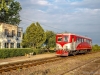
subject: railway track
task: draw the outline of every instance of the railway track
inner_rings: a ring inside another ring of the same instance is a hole
[[[49,62],[53,62],[59,60],[66,60],[66,61],[71,58],[72,59],[73,57],[73,59],[81,55],[75,55],[77,56],[72,56],[61,58],[63,57],[54,57],[46,58],[35,60],[30,60],[17,62],[4,64],[5,65],[0,65],[0,74],[2,75],[3,72],[7,72],[6,73],[14,70],[15,71],[19,69],[27,68],[30,67],[44,64]],[[66,72],[67,73],[68,72],[70,72],[75,69],[82,66],[83,65],[80,66],[79,66]],[[87,54],[92,54],[92,52],[91,52]],[[92,60],[88,62],[94,61]],[[64,75],[65,73],[61,74]],[[86,64],[82,64],[84,65]],[[95,72],[96,72],[96,71],[95,70]]]
[[[95,75],[96,73],[96,75],[100,75],[100,72],[99,74],[97,73],[99,69],[100,71],[100,57],[96,58],[95,58],[91,60],[90,60],[87,62],[78,66],[74,68],[69,70],[62,74],[60,75]]]
[[[46,58],[35,60],[24,61],[12,63],[4,64],[5,65],[0,65],[0,74],[2,74],[4,72],[8,72],[14,70],[26,68],[39,65],[50,62],[54,62],[55,61],[63,59],[60,57],[49,57],[51,58]]]

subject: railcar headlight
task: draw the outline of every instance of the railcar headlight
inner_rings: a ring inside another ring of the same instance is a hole
[[[56,46],[56,50],[60,49],[59,48],[59,46]]]

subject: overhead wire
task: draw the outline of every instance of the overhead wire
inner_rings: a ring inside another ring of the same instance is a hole
[[[54,27],[48,25],[42,24],[41,25],[53,28],[59,30],[64,31],[64,30]],[[33,22],[33,21],[24,17],[20,17],[28,21]],[[35,22],[35,21],[34,20],[34,22]],[[24,24],[25,24],[25,23],[24,22]]]

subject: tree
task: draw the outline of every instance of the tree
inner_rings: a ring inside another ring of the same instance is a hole
[[[1,10],[5,10],[6,13],[8,10],[7,4],[8,5],[9,5],[11,1],[12,0],[0,0],[0,12],[1,14]]]
[[[50,48],[51,47],[55,47],[55,43],[56,45],[55,40],[55,33],[52,31],[46,31],[46,41],[45,42],[46,46]]]
[[[39,47],[43,44],[46,38],[46,37],[45,33],[43,29],[38,22],[36,23],[32,23],[28,28],[27,26],[26,32],[23,39],[22,44],[22,46],[29,47],[35,47],[33,48]]]
[[[38,22],[36,23],[37,27],[37,33],[38,31],[37,38],[38,36],[37,41],[37,46],[39,46],[39,47],[44,43],[46,39],[46,35],[45,32]]]
[[[22,8],[21,7],[20,3],[16,1],[12,0],[11,1],[7,6],[4,2],[6,1],[4,0],[2,0],[2,5],[1,3],[2,7],[0,9],[1,9],[0,12],[0,22],[8,23],[11,24],[15,25],[19,25],[20,21],[21,21],[20,18],[19,12],[20,12]],[[7,9],[7,7],[8,7],[8,8]]]
[[[48,43],[48,47],[55,47],[56,44],[55,39],[55,35],[50,38],[49,39]]]
[[[96,44],[92,46],[92,49],[95,50],[93,51],[100,50],[100,46],[97,44]]]

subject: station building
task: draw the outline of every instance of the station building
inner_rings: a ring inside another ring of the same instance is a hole
[[[22,28],[15,25],[8,24],[4,23],[0,23],[0,46],[1,50],[3,48],[21,48],[21,44],[23,35],[23,31]]]

